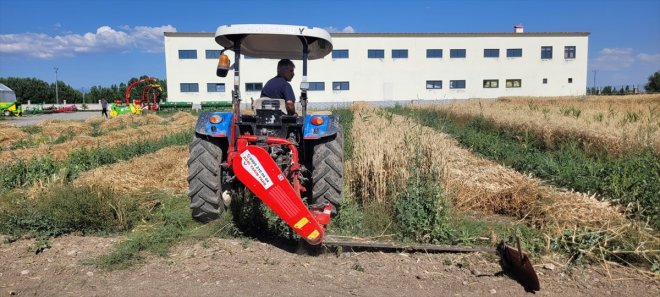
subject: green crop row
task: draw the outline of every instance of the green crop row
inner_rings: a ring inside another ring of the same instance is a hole
[[[191,137],[191,131],[181,132],[164,136],[157,140],[144,140],[126,144],[110,147],[97,147],[89,149],[84,148],[75,150],[70,153],[65,160],[57,161],[49,156],[34,158],[28,161],[21,160],[6,167],[0,173],[0,191],[5,191],[20,187],[28,186],[36,181],[49,179],[56,176],[64,179],[68,181],[72,180],[82,172],[96,168],[103,165],[111,164],[138,156],[154,152],[168,146],[189,144]]]
[[[397,106],[389,111],[412,118],[424,125],[452,135],[463,145],[481,155],[522,172],[530,173],[557,186],[574,189],[586,193],[596,193],[600,199],[608,199],[613,202],[628,207],[634,214],[647,221],[656,229],[660,226],[660,161],[660,156],[649,150],[628,153],[621,157],[615,157],[602,153],[589,153],[584,151],[578,140],[568,139],[551,149],[545,146],[541,135],[511,131],[497,126],[494,121],[479,116],[471,118],[460,118],[449,112],[437,110],[413,109]]]
[[[333,114],[338,116],[344,139],[344,159],[348,160],[352,159],[353,149],[352,135],[353,121],[353,113],[350,109],[346,108],[338,108],[331,110]]]

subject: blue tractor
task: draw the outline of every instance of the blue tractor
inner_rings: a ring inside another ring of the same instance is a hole
[[[325,227],[333,216],[338,213],[342,200],[343,178],[343,139],[338,117],[332,114],[307,114],[307,60],[323,58],[333,50],[330,34],[323,29],[288,25],[230,25],[217,28],[215,40],[222,48],[218,63],[217,73],[218,77],[226,77],[233,69],[232,112],[202,112],[197,120],[188,163],[189,196],[191,201],[192,216],[198,221],[207,222],[215,219],[224,212],[239,189],[247,188],[267,205],[303,239],[313,245],[321,244],[325,235]],[[260,98],[253,102],[254,114],[242,114],[240,108],[241,103],[240,82],[240,54],[257,58],[302,60],[303,69],[300,102],[302,110],[301,115],[287,115],[284,99]],[[233,50],[235,62],[231,66],[225,50]]]

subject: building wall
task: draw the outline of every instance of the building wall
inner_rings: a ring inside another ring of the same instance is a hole
[[[388,34],[332,33],[334,50],[349,50],[349,59],[333,59],[330,54],[323,59],[308,62],[308,82],[325,82],[325,91],[308,91],[310,104],[317,103],[363,101],[428,100],[481,98],[496,98],[502,96],[576,96],[585,94],[587,85],[588,33],[486,33]],[[234,82],[233,71],[225,78],[219,78],[215,74],[217,59],[206,59],[205,50],[221,50],[220,46],[215,43],[212,33],[165,33],[166,71],[168,86],[168,102],[183,101],[197,103],[203,101],[230,101]],[[260,92],[247,92],[245,83],[264,83],[276,74],[276,60],[260,59],[240,59],[242,99],[258,98]],[[302,72],[302,61],[295,61],[296,75],[291,83],[298,95]],[[198,83],[199,93],[180,92],[180,83]],[[179,59],[179,50],[197,50],[197,59]],[[207,92],[207,83],[225,83],[225,92]],[[553,59],[541,59],[541,46],[553,46]],[[369,49],[384,49],[384,58],[369,59],[367,53]],[[576,55],[574,59],[564,59],[564,46],[576,46]],[[392,58],[392,49],[408,49],[408,58]],[[426,49],[443,49],[442,58],[427,58]],[[450,58],[450,49],[466,49],[466,58]],[[349,81],[349,90],[332,90],[333,82]],[[465,89],[450,89],[450,80],[466,80]],[[484,58],[484,49],[499,49],[499,58]],[[499,88],[483,88],[484,79],[498,79]],[[506,88],[506,79],[521,79],[521,88]],[[442,89],[427,89],[426,80],[442,81]],[[507,49],[522,49],[522,57],[507,58]],[[234,54],[228,50],[229,57],[234,62]]]

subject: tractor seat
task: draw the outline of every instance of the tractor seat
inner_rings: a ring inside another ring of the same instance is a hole
[[[285,103],[286,104],[284,99],[273,99],[266,97],[261,97],[261,98],[254,100],[252,104],[252,108],[255,110],[259,109],[272,110],[280,110],[283,114],[287,114],[286,107]]]

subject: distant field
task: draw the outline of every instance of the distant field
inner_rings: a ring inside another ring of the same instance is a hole
[[[626,151],[649,147],[653,149],[656,153],[660,153],[660,94],[647,95],[566,97],[548,98],[520,97],[505,97],[494,100],[472,100],[449,104],[431,105],[421,105],[417,108],[442,110],[459,116],[470,117],[480,115],[493,120],[499,125],[518,131],[531,131],[542,136],[547,146],[551,147],[566,138],[576,138],[583,142],[584,146],[605,150],[613,154],[619,154]]]

